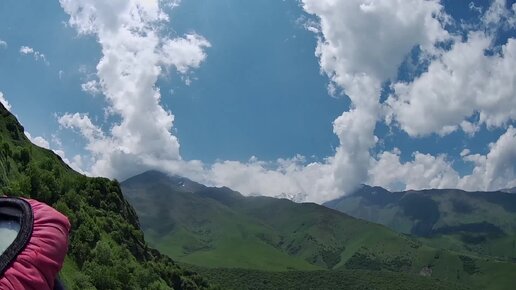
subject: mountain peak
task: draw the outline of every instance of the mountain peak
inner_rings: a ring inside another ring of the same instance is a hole
[[[323,204],[324,205],[331,208],[334,208],[341,202],[345,199],[351,196],[366,196],[384,199],[391,197],[392,194],[393,193],[382,187],[378,186],[372,186],[365,184],[361,184],[357,189],[348,194],[343,195],[335,199],[328,201]]]
[[[139,184],[145,184],[149,183],[160,184],[164,184],[175,189],[176,190],[184,192],[196,192],[205,188],[205,186],[189,179],[188,178],[176,175],[172,175],[156,170],[149,170],[135,176],[131,177],[121,183],[124,185],[131,186],[136,186]]]

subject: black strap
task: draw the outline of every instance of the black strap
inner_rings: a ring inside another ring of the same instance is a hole
[[[22,199],[18,198],[0,197],[0,214],[19,221],[20,229],[17,236],[13,242],[4,252],[0,257],[0,277],[2,277],[7,269],[16,258],[19,253],[26,247],[31,237],[33,229],[33,223],[34,221],[32,208],[28,202]]]
[[[64,286],[58,278],[56,278],[55,281],[53,290],[65,290],[65,287]]]

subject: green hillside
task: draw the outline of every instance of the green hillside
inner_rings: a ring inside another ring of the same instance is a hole
[[[399,232],[411,234],[421,237],[428,243],[434,246],[509,261],[516,261],[516,194],[498,191],[494,192],[468,192],[460,190],[430,190],[399,192],[390,192],[382,188],[364,186],[353,194],[328,202],[326,206],[365,220],[385,225]]]
[[[489,286],[493,289],[504,289],[507,284],[516,282],[516,277],[507,273],[516,270],[516,266],[510,263],[496,263],[477,257],[434,248],[406,235],[397,233],[385,227],[357,219],[337,211],[312,203],[299,204],[288,200],[263,197],[246,197],[227,188],[210,188],[180,177],[170,177],[155,171],[149,171],[121,183],[124,194],[133,205],[140,217],[142,227],[151,245],[178,261],[206,268],[213,268],[211,277],[216,276],[217,268],[228,268],[219,275],[227,274],[234,281],[233,275],[242,277],[242,272],[235,273],[235,268],[251,270],[249,275],[260,275],[269,279],[268,272],[273,271],[296,276],[285,271],[302,272],[308,278],[322,270],[334,270],[338,271],[359,270],[393,273],[405,273],[417,280],[428,276],[454,283]],[[495,282],[490,281],[494,274],[501,275]]]
[[[13,115],[0,104],[0,181],[1,193],[5,195],[31,197],[51,205],[69,217],[72,225],[69,250],[61,276],[68,289],[196,289],[208,287],[207,282],[194,273],[185,270],[176,265],[171,259],[148,247],[143,236],[136,213],[123,197],[118,182],[102,178],[89,178],[75,172],[64,163],[59,156],[50,151],[31,144],[24,134],[24,129],[17,121]]]

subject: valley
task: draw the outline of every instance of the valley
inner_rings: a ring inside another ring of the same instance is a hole
[[[323,274],[342,278],[351,273],[382,273],[387,280],[405,277],[426,283],[436,282],[461,284],[465,287],[487,287],[491,289],[502,289],[516,280],[510,273],[516,270],[516,264],[472,251],[442,245],[424,235],[418,236],[412,232],[395,231],[384,226],[356,218],[331,208],[312,203],[296,203],[289,200],[266,197],[246,197],[228,188],[207,187],[182,177],[171,176],[155,171],[149,171],[121,182],[122,190],[139,215],[142,227],[151,245],[185,265],[189,265],[210,277],[222,278],[217,271],[233,278],[221,282],[234,281],[234,276],[245,280],[257,275],[273,281],[283,280],[274,277],[272,273],[286,277],[298,275],[305,277]],[[473,231],[485,230],[496,233],[489,225],[471,226]],[[415,231],[423,231],[426,220],[416,221]],[[380,198],[389,201],[397,196],[385,195]],[[419,200],[410,200],[412,208],[418,206]],[[407,226],[410,218],[398,223]],[[454,227],[438,230],[445,233]],[[420,208],[429,209],[425,203]],[[493,277],[499,277],[494,284]],[[432,217],[431,207],[428,216]],[[416,208],[413,212],[421,212]]]

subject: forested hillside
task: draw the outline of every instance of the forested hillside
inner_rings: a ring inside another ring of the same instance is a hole
[[[89,178],[77,173],[69,167],[53,152],[34,145],[25,136],[24,129],[10,112],[0,104],[0,184],[2,194],[10,196],[20,196],[33,198],[51,205],[68,217],[72,225],[69,250],[61,276],[68,289],[189,289],[208,288],[208,283],[198,275],[182,269],[169,258],[148,246],[139,225],[138,218],[134,210],[123,197],[118,182],[102,178]]]

